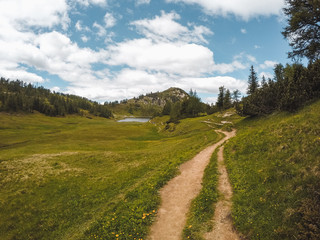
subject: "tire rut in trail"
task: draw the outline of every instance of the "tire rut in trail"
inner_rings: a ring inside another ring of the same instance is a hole
[[[240,240],[239,236],[234,228],[232,219],[231,215],[232,197],[232,188],[229,179],[226,167],[224,163],[223,150],[225,146],[221,146],[218,152],[218,167],[219,175],[218,190],[222,196],[216,205],[213,220],[214,223],[213,230],[205,235],[205,240]]]
[[[215,144],[206,148],[198,154],[191,160],[185,163],[180,166],[180,174],[168,182],[160,191],[161,199],[161,203],[155,223],[151,226],[150,234],[147,239],[152,240],[178,240],[182,238],[182,232],[186,222],[186,214],[188,213],[191,202],[199,193],[203,185],[201,185],[204,171],[209,162],[212,155],[216,148],[223,144],[228,139],[234,136],[235,132],[225,132],[219,131],[226,135],[222,140]]]

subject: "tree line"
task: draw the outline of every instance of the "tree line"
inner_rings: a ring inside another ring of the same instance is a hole
[[[320,60],[316,60],[315,62],[310,62],[306,68],[301,64],[296,63],[289,65],[288,63],[285,67],[281,64],[275,65],[273,79],[266,80],[263,76],[260,85],[256,73],[252,65],[248,81],[247,96],[243,98],[237,109],[239,114],[243,115],[256,116],[269,114],[275,111],[286,111],[293,112],[308,102],[320,98]]]
[[[11,81],[2,77],[0,78],[0,111],[13,112],[31,112],[37,111],[49,116],[64,116],[67,114],[78,114],[82,115],[89,113],[98,116],[108,118],[112,117],[112,113],[106,105],[102,105],[97,102],[89,100],[85,98],[73,95],[53,92],[41,86],[37,87],[29,83],[29,84],[19,80]]]

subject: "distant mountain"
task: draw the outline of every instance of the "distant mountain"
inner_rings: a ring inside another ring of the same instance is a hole
[[[120,114],[126,114],[128,113],[133,115],[148,116],[153,116],[161,113],[163,108],[168,101],[174,103],[180,101],[181,103],[184,99],[188,99],[189,97],[188,93],[181,89],[173,87],[161,92],[149,93],[145,95],[141,95],[137,97],[127,100],[123,100],[119,102],[113,102],[109,104],[113,112]]]
[[[170,102],[174,103],[178,101],[183,101],[184,99],[189,97],[189,95],[183,90],[179,88],[174,88],[172,87],[162,92],[150,93],[145,95],[141,95],[137,98],[135,98],[128,100],[128,103],[137,103],[145,105],[151,104],[157,106],[164,107],[167,101],[172,101]]]

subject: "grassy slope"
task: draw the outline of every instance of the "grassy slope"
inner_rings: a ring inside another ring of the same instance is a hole
[[[225,150],[229,174],[234,190],[234,197],[233,216],[237,229],[251,239],[273,240],[278,239],[320,239],[320,123],[320,103],[319,101],[294,114],[281,113],[258,119],[248,119],[241,121],[238,125],[237,136],[229,141]]]
[[[189,159],[207,145],[217,141],[219,137],[200,119],[187,119],[168,131],[164,131],[160,119],[153,124],[117,123],[113,121],[99,118],[90,119],[73,116],[62,118],[50,118],[40,114],[20,115],[0,114],[0,239],[67,239],[92,238],[117,239],[132,239],[145,237],[159,203],[157,190],[176,174],[178,165]]]

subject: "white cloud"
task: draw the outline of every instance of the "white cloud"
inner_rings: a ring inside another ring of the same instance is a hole
[[[148,19],[138,20],[130,23],[137,28],[139,32],[147,37],[157,41],[182,41],[186,42],[207,43],[203,35],[208,35],[213,34],[210,29],[204,26],[197,26],[193,24],[189,24],[193,29],[189,29],[185,26],[182,25],[175,20],[180,20],[180,15],[174,12],[166,13],[162,10],[161,16],[157,16],[153,19]]]
[[[106,28],[110,28],[114,26],[115,26],[116,22],[116,20],[114,16],[110,13],[107,12],[104,17],[104,21],[105,25]]]
[[[93,27],[97,29],[98,31],[97,30],[97,35],[100,37],[104,37],[106,34],[107,33],[105,28],[101,25],[96,22],[94,22],[93,25]]]
[[[279,15],[281,12],[281,10],[284,6],[284,0],[241,0],[243,1],[235,0],[227,0],[223,1],[219,0],[165,0],[168,2],[182,2],[188,4],[197,4],[201,6],[207,14],[214,15],[225,16],[225,17],[231,14],[241,18],[245,20],[249,20],[250,18],[262,15],[262,16]]]
[[[26,30],[30,27],[47,27],[51,28],[56,25],[61,25],[65,29],[67,28],[70,21],[68,14],[68,8],[67,4],[65,0],[49,0],[45,1],[39,0],[31,0],[27,1],[23,0],[2,0],[0,3],[0,28],[2,24],[8,24],[17,28]]]
[[[28,72],[26,69],[22,68],[16,68],[12,69],[0,69],[0,72],[1,76],[4,76],[9,79],[14,80],[18,79],[21,80],[23,79],[24,82],[31,83],[41,83],[45,82],[45,79],[38,75],[37,74]]]
[[[259,75],[260,79],[262,79],[263,75],[266,79],[266,80],[270,79],[268,78],[273,79],[273,74],[269,72],[261,72]]]
[[[218,87],[223,86],[231,91],[233,91],[237,89],[243,92],[246,90],[247,85],[246,81],[243,81],[232,77],[226,76],[216,76],[218,77],[196,78],[183,78],[178,82],[178,86],[179,86],[184,89],[188,89],[188,87],[194,89],[198,92],[207,93],[218,93],[220,88]]]
[[[242,34],[246,34],[247,32],[247,30],[242,28],[241,30],[240,30]]]
[[[215,104],[217,100],[217,97],[208,97],[204,99],[204,102],[210,104]]]
[[[136,5],[149,4],[150,4],[151,0],[136,0]]]
[[[90,30],[87,26],[83,26],[82,21],[78,20],[75,25],[76,31],[83,31],[90,32]]]
[[[107,0],[72,0],[84,6],[88,7],[90,4],[95,5],[102,6],[106,6],[107,4]]]
[[[85,26],[86,22],[76,21],[72,31],[77,30],[82,42],[88,42],[94,32],[108,43],[106,49],[93,50],[89,48],[82,48],[70,39],[69,35],[57,31],[61,26],[66,29],[70,22],[68,15],[69,8],[66,3],[74,3],[75,0],[52,0],[44,1],[36,0],[24,1],[0,0],[0,60],[0,75],[12,79],[18,79],[29,82],[43,82],[48,81],[36,73],[42,71],[56,76],[68,83],[67,92],[98,100],[113,100],[133,97],[147,92],[164,90],[172,86],[180,87],[187,91],[191,88],[196,89],[198,93],[203,92],[217,93],[219,86],[223,85],[230,89],[236,88],[243,89],[242,81],[229,77],[207,77],[215,72],[226,73],[246,68],[248,64],[254,60],[252,56],[244,54],[235,57],[231,63],[214,64],[214,53],[207,47],[202,45],[207,43],[206,36],[213,34],[207,27],[190,23],[185,26],[179,23],[180,15],[174,12],[167,13],[163,12],[151,19],[144,19],[132,22],[130,26],[135,26],[143,36],[139,39],[132,39],[117,43],[111,42],[115,34],[106,30],[116,25],[116,19],[112,13],[107,12],[100,23],[94,21],[92,30]],[[106,5],[107,1],[97,0],[81,0],[77,2],[84,6],[95,5]],[[112,71],[113,65],[123,69],[119,71]],[[25,13],[18,7],[18,3],[26,9]],[[104,69],[97,70],[96,64],[100,67],[105,64]],[[44,10],[39,12],[39,6]],[[23,17],[18,16],[22,11]],[[17,8],[16,12],[10,10]]]
[[[261,69],[274,68],[277,63],[278,65],[278,62],[274,61],[267,60],[265,61],[264,62],[264,63],[259,65],[259,66]]]
[[[54,88],[53,86],[50,90],[53,92],[61,92],[61,91],[60,87],[56,86]]]
[[[256,45],[254,45],[254,49],[260,49],[261,47],[262,46]]]
[[[178,74],[184,76],[197,76],[206,73],[211,72],[214,64],[213,59],[213,53],[207,48],[201,45],[182,43],[183,44],[160,42],[156,43],[149,39],[136,39],[120,43],[109,48],[111,56],[107,63],[114,65],[126,65],[141,70],[156,71],[160,71],[172,74]]]
[[[37,35],[33,34],[27,34],[27,37],[13,41],[6,41],[0,40],[0,54],[3,58],[0,62],[0,74],[7,78],[18,78],[21,80],[29,82],[42,82],[46,80],[34,73],[28,72],[31,67],[39,71],[45,71],[50,74],[59,76],[63,80],[81,85],[83,82],[96,79],[92,68],[92,64],[100,62],[103,59],[107,58],[107,53],[103,50],[96,52],[88,48],[79,48],[77,44],[72,42],[68,37],[58,32],[54,31]]]
[[[222,74],[230,73],[236,71],[236,70],[245,69],[247,68],[247,65],[242,63],[239,61],[236,60],[231,63],[224,63],[216,64],[214,67],[214,71],[218,72]]]
[[[77,31],[81,31],[82,30],[81,21],[78,20],[75,25],[75,27]]]
[[[251,62],[254,63],[258,62],[257,61],[255,57],[251,55],[247,55],[247,59]]]
[[[82,41],[86,43],[87,42],[89,41],[89,37],[88,37],[84,35],[82,35],[81,38]]]
[[[256,59],[254,56],[247,54],[243,52],[233,57],[233,61],[230,63],[223,63],[215,64],[213,68],[215,72],[219,72],[221,74],[231,73],[238,70],[242,70],[248,68],[249,68],[250,64],[255,63],[256,63]]]

